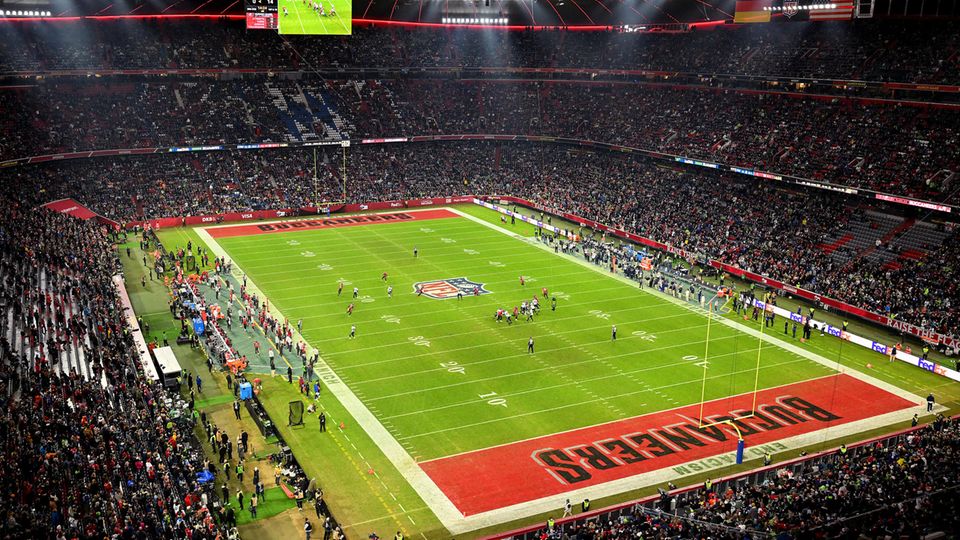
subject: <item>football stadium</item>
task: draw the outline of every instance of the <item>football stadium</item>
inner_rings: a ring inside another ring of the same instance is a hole
[[[0,5],[0,247],[0,434],[0,539],[245,539],[565,539],[955,538],[960,530],[960,303],[960,7],[954,1],[868,0],[822,4],[782,0],[405,1],[211,0],[112,3],[105,0],[8,0]]]

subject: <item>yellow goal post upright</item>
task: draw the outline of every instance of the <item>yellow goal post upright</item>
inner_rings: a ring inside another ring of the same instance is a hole
[[[731,426],[737,432],[741,447],[743,439],[739,427],[729,419],[715,422],[704,422],[705,393],[706,389],[708,364],[710,359],[709,352],[711,327],[714,317],[722,316],[714,313],[714,303],[719,301],[719,298],[714,298],[708,303],[704,359],[702,363],[701,397],[698,418],[698,429],[704,429],[722,424]],[[761,324],[757,350],[754,385],[752,393],[752,404],[749,415],[736,418],[739,420],[754,417],[757,405],[757,400],[759,380],[759,373],[765,324]],[[731,300],[728,296],[724,304],[715,310],[719,313]]]
[[[330,207],[347,204],[347,150],[350,146],[350,140],[344,140],[339,143],[341,150],[341,162],[340,166],[339,191],[340,196],[339,200],[328,201],[324,202],[320,201],[317,147],[313,147],[313,187],[315,206],[319,209],[325,207]]]

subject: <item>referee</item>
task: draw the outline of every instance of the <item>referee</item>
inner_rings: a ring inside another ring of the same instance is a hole
[[[530,354],[534,353],[534,338],[531,336],[528,341],[528,353]]]

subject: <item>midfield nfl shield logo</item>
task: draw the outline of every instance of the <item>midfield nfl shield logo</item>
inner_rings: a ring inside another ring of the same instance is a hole
[[[789,18],[794,16],[799,12],[797,0],[784,0],[783,5],[783,15]]]
[[[479,295],[490,293],[492,291],[486,290],[483,283],[474,282],[465,277],[458,277],[432,281],[418,282],[414,284],[414,292],[436,299],[447,299],[456,297],[459,292],[464,296]]]

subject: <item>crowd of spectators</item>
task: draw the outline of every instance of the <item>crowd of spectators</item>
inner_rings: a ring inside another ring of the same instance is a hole
[[[854,201],[822,191],[796,189],[743,176],[676,170],[628,156],[541,144],[487,142],[351,146],[342,177],[340,148],[198,153],[73,160],[4,170],[0,212],[0,486],[9,496],[0,502],[0,518],[11,537],[117,537],[217,538],[213,490],[195,479],[204,468],[202,451],[191,442],[192,422],[184,404],[144,378],[111,278],[119,267],[107,232],[95,224],[34,208],[40,203],[72,196],[107,218],[123,222],[146,218],[463,194],[514,194],[558,212],[570,212],[911,322],[955,336],[960,329],[957,236],[894,269],[861,261],[837,268],[820,244],[861,210]],[[956,171],[960,113],[892,104],[862,106],[839,99],[815,102],[770,94],[635,85],[392,79],[252,79],[42,81],[34,87],[2,91],[0,158],[76,150],[234,143],[456,133],[515,133],[591,139],[924,197],[947,196],[954,187],[942,171]],[[595,67],[957,83],[958,34],[934,25],[925,35],[910,25],[853,25],[844,32],[814,30],[750,28],[671,36],[606,33],[495,33],[480,47],[471,32],[361,30],[353,39],[307,40],[239,30],[234,25],[93,23],[61,26],[0,25],[0,71],[135,68],[250,68],[308,70],[331,67]],[[850,532],[832,525],[857,502],[890,516],[867,523],[871,534],[917,534],[941,527],[956,531],[956,518],[935,500],[906,498],[956,484],[957,424],[940,423],[893,450],[877,448],[808,476],[783,475],[762,487],[710,493],[678,509],[679,518],[638,512],[633,520],[577,532],[586,538],[663,537],[696,532],[707,523],[779,532],[820,525],[842,536]],[[307,106],[314,116],[302,123]]]
[[[837,100],[823,102],[797,99],[786,95],[746,93],[713,89],[697,89],[631,85],[436,81],[418,79],[345,84],[362,97],[347,109],[360,137],[434,134],[489,133],[544,135],[601,141],[852,186],[937,199],[957,185],[940,171],[956,171],[959,167],[953,147],[960,143],[960,112],[889,104],[867,105]]]
[[[280,36],[270,32],[244,32],[243,22],[129,21],[114,20],[65,24],[4,25],[0,30],[0,71],[18,71],[82,69],[231,68],[286,70],[352,67],[533,67],[619,69],[891,81],[958,85],[958,35],[949,22],[863,21],[840,28],[834,25],[798,24],[745,25],[679,34],[656,34],[613,32],[484,32],[473,30],[406,29],[354,27],[353,36],[313,39],[308,36]]]
[[[903,538],[948,537],[960,528],[960,520],[953,510],[960,499],[958,472],[955,463],[960,454],[960,422],[939,417],[934,424],[905,437],[897,444],[888,446],[880,443],[819,460],[816,465],[796,474],[786,468],[759,484],[727,483],[674,496],[665,490],[655,504],[644,506],[638,505],[614,519],[590,519],[555,525],[552,534],[548,527],[542,531],[542,538],[609,539],[672,539],[701,538],[724,539],[761,538]]]
[[[7,170],[5,176],[11,183],[23,186],[32,205],[71,196],[105,217],[124,223],[138,219],[310,206],[336,202],[364,202],[466,194],[511,194],[558,212],[568,212],[606,224],[881,313],[889,313],[911,323],[955,335],[960,327],[954,306],[960,305],[960,293],[952,277],[958,265],[955,234],[917,260],[902,258],[900,269],[861,259],[853,267],[824,254],[825,239],[840,236],[850,219],[863,219],[862,202],[820,190],[796,188],[740,175],[717,176],[708,172],[675,170],[619,153],[586,151],[546,143],[442,143],[358,145],[347,150],[345,199],[343,189],[341,148],[318,148],[315,162],[313,149],[296,149],[139,156],[80,160]]]
[[[191,438],[192,420],[184,402],[145,378],[112,278],[120,266],[108,233],[93,221],[83,221],[45,210],[37,210],[20,202],[15,186],[6,186],[0,206],[0,312],[0,487],[5,495],[0,503],[1,537],[6,538],[168,538],[214,539],[221,533],[211,514],[214,510],[211,493],[196,481],[195,473],[200,470],[202,454]]]
[[[256,79],[226,81],[202,80],[156,83],[115,83],[51,82],[26,90],[9,93],[2,106],[9,135],[0,144],[0,156],[6,158],[97,149],[323,140],[446,134],[519,134],[586,139],[741,166],[930,200],[950,199],[960,164],[953,149],[960,145],[960,110],[928,108],[889,103],[867,105],[840,100],[814,101],[778,94],[759,94],[717,89],[607,84],[457,81],[448,79],[332,80],[307,79],[295,81]]]

